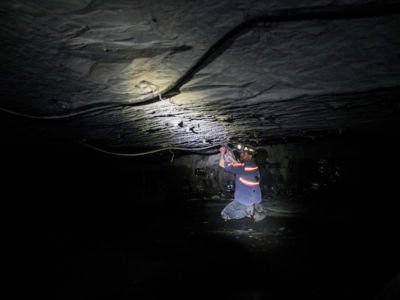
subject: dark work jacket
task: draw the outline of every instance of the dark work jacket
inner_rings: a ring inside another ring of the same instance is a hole
[[[231,163],[225,162],[224,167],[229,172],[236,174],[235,185],[235,200],[245,205],[249,205],[262,202],[261,201],[260,178],[260,174],[257,166],[253,160],[250,160],[243,163]]]

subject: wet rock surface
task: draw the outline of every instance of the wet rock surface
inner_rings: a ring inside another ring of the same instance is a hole
[[[168,145],[200,146],[205,139],[219,144],[233,137],[245,139],[254,144],[300,138],[307,139],[348,130],[367,130],[377,128],[390,128],[399,117],[398,99],[399,95],[399,10],[395,0],[376,4],[372,1],[294,1],[205,1],[190,3],[183,1],[115,1],[111,4],[103,1],[42,1],[4,0],[0,8],[1,68],[0,89],[3,127],[7,126],[9,130],[0,134],[5,139],[12,136],[20,140],[45,137],[51,140],[86,140],[104,147],[164,147]],[[233,30],[258,15],[280,15],[280,17],[253,23],[245,30]],[[347,5],[361,5],[367,13],[360,17],[355,9],[340,12]],[[334,17],[310,13],[315,9],[338,11]],[[310,12],[309,17],[291,20],[287,15],[303,14],[307,6]],[[212,48],[218,48],[190,73],[191,68]],[[61,115],[65,117],[56,122],[36,122],[42,117],[56,117]],[[180,82],[180,86],[166,96],[163,91]],[[231,39],[219,43],[232,30]],[[87,109],[88,113],[73,117],[78,112]],[[368,4],[378,5],[368,9]]]

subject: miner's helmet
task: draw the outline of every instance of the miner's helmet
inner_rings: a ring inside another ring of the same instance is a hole
[[[239,153],[248,153],[254,156],[256,152],[256,151],[253,147],[249,145],[243,144],[239,143],[241,144],[237,144],[235,148]]]

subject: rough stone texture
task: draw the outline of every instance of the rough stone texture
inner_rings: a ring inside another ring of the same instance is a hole
[[[259,23],[225,45],[182,86],[177,96],[133,107],[115,107],[57,121],[24,120],[22,116],[10,116],[1,111],[9,131],[2,133],[5,138],[12,136],[17,139],[42,138],[53,140],[85,140],[106,147],[125,147],[130,148],[179,146],[196,147],[224,142],[234,139],[246,140],[256,145],[294,137],[311,138],[316,135],[336,134],[346,130],[366,130],[390,127],[399,120],[400,42],[400,15],[395,13],[389,15],[339,19],[317,19],[285,22]],[[0,9],[0,60],[1,68],[0,85],[1,107],[20,113],[39,116],[64,114],[81,109],[109,103],[138,103],[155,96],[178,80],[214,43],[235,26],[255,16],[279,10],[306,7],[374,3],[370,1],[200,1],[71,1],[35,1],[11,0],[2,2]],[[389,5],[396,2],[380,2]]]

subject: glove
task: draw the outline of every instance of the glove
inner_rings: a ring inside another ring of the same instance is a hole
[[[227,151],[225,147],[223,146],[222,145],[219,149],[219,150],[221,154],[225,154]]]

